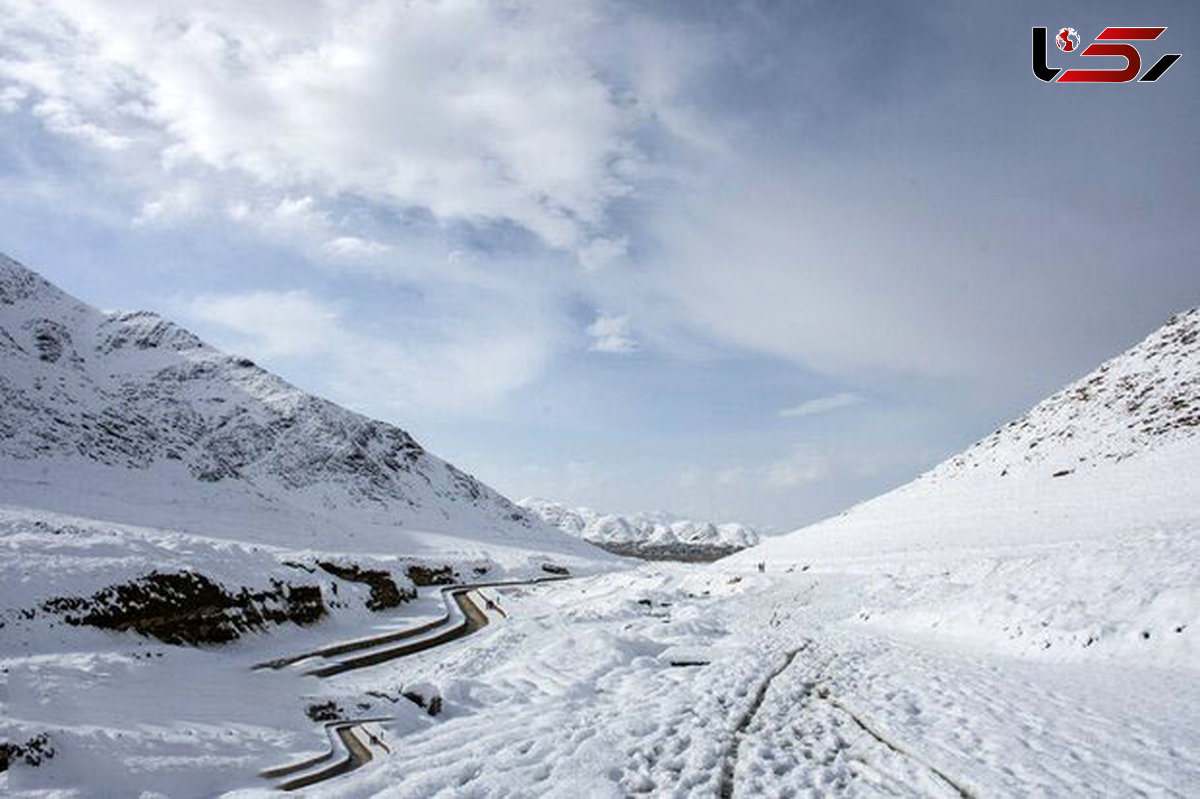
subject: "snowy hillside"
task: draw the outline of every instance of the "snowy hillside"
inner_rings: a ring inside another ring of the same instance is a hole
[[[572,535],[617,553],[655,559],[680,560],[709,560],[727,555],[758,543],[761,537],[753,528],[737,523],[718,524],[686,520],[667,513],[641,513],[629,516],[599,513],[586,507],[572,508],[545,499],[525,498],[518,503],[547,522]]]
[[[304,791],[314,796],[562,795],[847,796],[1191,796],[1199,778],[1200,505],[1196,311],[1186,315],[980,444],[908,485],[832,519],[702,567],[657,563],[627,570],[606,569],[583,539],[594,537],[609,547],[717,547],[753,542],[754,531],[645,515],[618,518],[531,499],[525,512],[423,451],[401,431],[322,402],[152,316],[100,314],[7,262],[0,303],[4,366],[0,383],[0,749],[0,794],[270,796],[297,767],[331,774]],[[445,625],[465,625],[438,590],[443,581],[558,575],[563,562],[604,572],[561,582],[500,586],[481,601],[491,620],[465,637],[443,638]],[[370,759],[338,777],[331,718],[361,729]]]
[[[926,479],[938,482],[978,469],[999,476],[1030,474],[1058,476],[1137,456],[1182,440],[1192,439],[1200,426],[1200,307],[1177,315],[1137,345],[1042,402],[1023,416],[936,468]]]
[[[149,312],[103,313],[73,298],[18,263],[0,255],[0,503],[44,509],[98,519],[292,547],[414,555],[476,556],[484,553],[513,560],[544,554],[596,558],[603,554],[564,535],[453,466],[428,453],[402,429],[359,415],[306,393],[243,358],[222,353],[166,319]]]
[[[212,796],[232,786],[265,785],[256,771],[323,737],[312,708],[335,700],[313,698],[314,687],[303,674],[261,674],[250,667],[287,652],[431,621],[441,606],[438,585],[464,581],[528,579],[611,568],[617,559],[552,527],[461,471],[428,453],[404,431],[311,396],[244,359],[222,353],[152,312],[104,313],[72,298],[23,266],[0,255],[0,690],[0,794],[52,785],[86,796],[135,795],[148,787],[170,796]],[[399,700],[394,683],[354,702],[359,711],[378,703],[392,715]]]
[[[733,556],[725,564],[746,568],[763,559],[774,569],[835,573],[859,586],[845,612],[862,624],[962,640],[1015,653],[1037,652],[1041,657],[1111,656],[1195,665],[1200,617],[1200,357],[1200,309],[1179,314],[1139,344],[1031,409],[1027,414],[909,484],[834,517]]]

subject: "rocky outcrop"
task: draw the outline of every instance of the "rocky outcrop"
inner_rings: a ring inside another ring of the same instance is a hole
[[[31,767],[38,767],[55,756],[56,752],[46,733],[41,733],[21,743],[13,743],[0,741],[0,772],[7,771],[11,764],[19,763]]]
[[[355,564],[343,564],[321,561],[317,564],[327,572],[341,579],[366,584],[370,589],[370,595],[365,604],[368,609],[375,611],[396,607],[417,597],[415,590],[398,586],[390,573],[381,569],[365,569]]]
[[[68,624],[117,631],[131,631],[171,644],[208,644],[229,642],[247,631],[262,631],[266,626],[290,621],[302,625],[312,624],[325,616],[326,610],[319,587],[309,585],[295,585],[273,580],[271,590],[246,589],[230,590],[195,572],[163,573],[156,572],[136,580],[111,586],[86,597],[63,596],[44,601],[40,610],[58,615]]]

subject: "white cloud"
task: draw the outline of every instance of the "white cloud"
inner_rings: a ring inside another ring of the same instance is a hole
[[[40,119],[43,125],[51,132],[83,141],[103,150],[123,150],[131,144],[130,138],[108,129],[87,119],[76,106],[58,97],[50,97],[37,102],[32,109],[33,114]]]
[[[637,343],[631,332],[629,320],[627,316],[608,316],[601,314],[596,317],[595,321],[586,328],[586,332],[594,339],[589,346],[589,351],[602,353],[625,354],[634,352],[637,348]]]
[[[787,418],[797,418],[820,414],[860,404],[863,400],[860,395],[849,392],[844,392],[805,401],[780,411],[779,416]]]
[[[604,238],[598,237],[593,239],[579,250],[578,257],[581,264],[587,271],[596,271],[617,261],[627,254],[629,242],[627,237],[611,238]]]
[[[327,215],[319,209],[317,201],[310,195],[302,196],[285,196],[261,218],[262,223],[286,232],[306,233],[320,229],[327,224]]]
[[[489,317],[483,310],[470,314],[470,322],[450,329],[440,325],[435,333],[417,328],[365,332],[354,324],[347,309],[303,291],[257,291],[233,294],[199,296],[182,303],[181,310],[186,317],[204,323],[217,343],[278,367],[297,365],[320,380],[317,388],[354,407],[387,417],[417,411],[473,413],[487,408],[539,376],[553,351],[554,334],[534,312],[514,318],[500,314]]]
[[[25,99],[28,95],[28,90],[16,85],[12,86],[7,86],[0,89],[0,113],[11,113],[17,111]]]
[[[182,181],[176,184],[167,186],[142,203],[139,213],[132,221],[135,226],[168,224],[193,217],[201,212],[205,205],[205,193],[202,186],[193,181]]]
[[[1125,252],[1095,232],[1089,192],[1071,199],[1070,235],[1082,248],[1065,264],[1057,253],[1065,235],[1054,190],[1029,193],[1014,176],[1031,174],[1027,152],[1014,158],[1006,137],[990,134],[1003,170],[983,180],[974,171],[978,148],[945,148],[931,132],[950,96],[979,112],[970,95],[927,94],[897,133],[864,147],[861,137],[892,111],[822,79],[800,86],[787,52],[761,47],[740,4],[727,16],[604,4],[596,0],[323,0],[298,7],[292,0],[212,0],[187,4],[145,0],[0,0],[0,110],[27,114],[56,135],[93,147],[94,162],[112,166],[92,186],[116,176],[136,194],[129,217],[160,224],[173,220],[168,188],[190,177],[209,184],[199,209],[232,209],[231,217],[326,260],[378,271],[417,269],[411,242],[354,223],[425,209],[443,232],[465,222],[489,232],[497,220],[525,228],[552,247],[572,252],[588,272],[574,289],[595,306],[623,308],[637,319],[639,340],[663,352],[663,338],[744,349],[833,374],[900,373],[1028,383],[1088,361],[1105,330],[1115,285],[1134,288]],[[265,223],[275,204],[311,197],[308,235],[287,235]],[[803,97],[825,108],[829,93],[851,110],[809,144]],[[343,252],[342,238],[401,242],[405,264],[380,264],[385,256]],[[1185,269],[1189,251],[1167,236],[1124,237],[1123,242],[1157,240],[1174,271]],[[1160,202],[1153,230],[1169,233],[1188,212],[1187,202]],[[1168,193],[1180,191],[1167,168],[1172,150],[1160,148],[1154,173]],[[1184,281],[1142,281],[1136,290],[1179,295]],[[339,200],[381,213],[339,214]],[[1026,263],[1038,289],[1011,270]],[[1037,170],[1051,190],[1058,172]],[[1007,219],[1006,236],[995,233],[995,219]]]
[[[241,336],[257,358],[295,356],[329,355],[342,347],[361,345],[354,335],[342,326],[339,312],[335,307],[320,301],[303,291],[274,292],[260,291],[232,295],[196,297],[187,303],[186,310],[192,317],[217,324]]]
[[[328,241],[324,246],[325,251],[336,257],[352,260],[367,260],[389,254],[393,248],[385,243],[356,236],[345,235],[337,237]]]
[[[773,489],[792,488],[824,478],[829,471],[827,462],[820,456],[801,452],[797,452],[790,457],[776,461],[763,469],[765,484]]]
[[[590,266],[621,255],[626,243],[604,235],[608,205],[629,192],[638,157],[630,126],[642,109],[604,83],[582,45],[604,18],[588,0],[519,0],[515,3],[364,0],[323,4],[299,14],[290,0],[249,4],[233,0],[183,5],[144,0],[114,4],[98,0],[9,1],[0,15],[0,80],[5,81],[5,109],[32,92],[34,113],[50,131],[110,150],[135,147],[139,164],[160,162],[167,171],[194,168],[240,173],[282,194],[302,190],[330,199],[347,193],[400,209],[419,206],[442,220],[506,220],[531,230],[551,247],[574,251]]]

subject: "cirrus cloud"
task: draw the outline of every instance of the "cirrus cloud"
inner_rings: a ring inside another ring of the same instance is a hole
[[[779,411],[779,416],[786,418],[797,418],[820,414],[856,405],[864,401],[860,395],[850,392],[843,392],[805,401]]]

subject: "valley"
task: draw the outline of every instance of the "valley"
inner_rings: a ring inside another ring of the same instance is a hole
[[[532,500],[518,506],[425,450],[400,429],[354,415],[209,347],[165,320],[92,310],[10,260],[0,281],[5,439],[0,464],[0,732],[6,759],[0,787],[11,795],[119,795],[135,789],[173,796],[256,796],[297,789],[314,796],[699,795],[985,796],[1120,793],[1185,796],[1200,782],[1200,704],[1194,681],[1200,609],[1197,404],[1200,399],[1200,310],[1179,314],[1142,342],[911,483],[808,528],[780,536],[662,516],[619,517]]]

